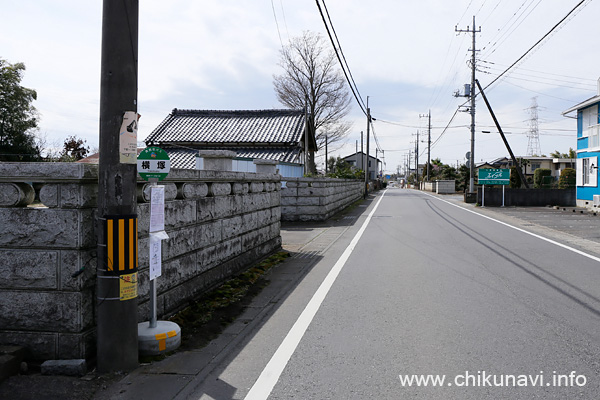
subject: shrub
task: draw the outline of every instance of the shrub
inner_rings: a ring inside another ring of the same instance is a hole
[[[537,168],[534,172],[534,188],[542,188],[542,187],[551,183],[551,179],[546,178],[551,176],[552,173],[550,169],[542,168]]]
[[[558,185],[559,189],[564,189],[571,188],[575,187],[576,183],[576,170],[572,168],[566,168],[561,171],[561,172]]]

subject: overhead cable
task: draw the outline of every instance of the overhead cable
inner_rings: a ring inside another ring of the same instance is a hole
[[[532,46],[520,57],[512,64],[507,68],[498,76],[494,80],[484,87],[485,90],[497,81],[516,65],[528,55],[534,49],[551,34],[568,18],[580,7],[588,0],[581,0],[574,8],[569,11],[565,17],[564,17],[557,23],[540,39]]]
[[[340,52],[349,75],[353,85],[363,106],[366,108],[366,106],[355,82],[353,76],[349,67],[337,35],[335,28],[333,24],[325,2],[326,1],[322,0],[323,6],[327,15],[328,20],[335,37],[338,48]]]
[[[322,10],[318,0],[315,0],[324,24],[333,47],[335,53],[342,68],[345,77],[347,82],[348,83],[353,94],[362,111],[366,117],[367,113],[361,102],[349,78],[341,58],[334,41]]]

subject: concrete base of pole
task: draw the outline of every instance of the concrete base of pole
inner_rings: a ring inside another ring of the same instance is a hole
[[[177,349],[181,344],[181,329],[176,323],[168,321],[157,321],[157,326],[153,328],[150,328],[150,322],[143,322],[138,324],[138,342],[139,354],[142,356],[151,356],[163,354]]]

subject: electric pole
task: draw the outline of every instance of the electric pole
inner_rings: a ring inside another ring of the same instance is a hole
[[[328,139],[326,134],[325,136],[325,172],[327,175],[328,171]]]
[[[363,131],[361,131],[361,171],[362,169],[364,173],[365,168],[364,167],[364,157],[363,140]]]
[[[379,169],[378,153],[378,149],[376,146],[376,153],[375,162],[376,160],[375,174],[376,178],[378,177]]]
[[[369,96],[367,96],[367,121],[366,144],[366,158],[365,181],[365,199],[367,198],[368,194],[368,190],[369,170],[369,142],[370,124],[371,122],[370,109],[368,106]]]
[[[308,96],[305,96],[305,151],[305,166],[304,170],[305,174],[309,174],[311,171],[310,172],[309,157],[309,129],[308,106]]]
[[[428,146],[428,150],[427,169],[427,181],[431,180],[430,179],[430,158],[431,138],[431,111],[429,110],[428,114],[420,114],[420,117],[428,117],[428,141],[427,139]]]
[[[125,275],[119,275],[122,269],[137,269],[137,254],[133,247],[134,240],[137,249],[137,167],[135,157],[132,163],[121,161],[121,130],[125,112],[133,112],[137,117],[138,26],[139,0],[104,0],[103,4],[99,143],[100,147],[98,193],[97,299],[97,364],[99,372],[124,371],[132,370],[138,366],[138,340],[137,297],[124,299],[122,282]],[[121,248],[127,248],[129,257],[121,257]],[[114,247],[119,248],[119,257],[114,257],[108,250],[118,251]],[[110,241],[114,234],[118,239]],[[109,229],[114,224],[118,229]],[[137,294],[137,277],[135,282]]]
[[[417,130],[416,136],[417,136],[415,152],[415,172],[416,180],[418,187],[419,191],[420,189],[419,176],[418,166],[419,152],[419,131]]]
[[[475,155],[475,82],[476,60],[476,33],[481,32],[481,27],[475,30],[475,16],[473,16],[473,28],[471,29],[467,26],[467,30],[459,30],[455,26],[455,32],[464,33],[462,32],[472,33],[472,48],[469,50],[472,52],[471,67],[472,71],[470,93],[471,107],[470,105],[471,123],[471,139],[470,164],[469,192],[474,192],[474,176],[475,170],[474,165]]]

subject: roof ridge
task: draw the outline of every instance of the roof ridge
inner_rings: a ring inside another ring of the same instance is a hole
[[[179,115],[203,115],[215,117],[218,116],[245,116],[243,115],[252,116],[262,115],[269,116],[294,115],[304,114],[304,110],[294,109],[273,109],[251,110],[210,110],[188,109],[180,109],[174,108],[171,113],[172,116]]]

